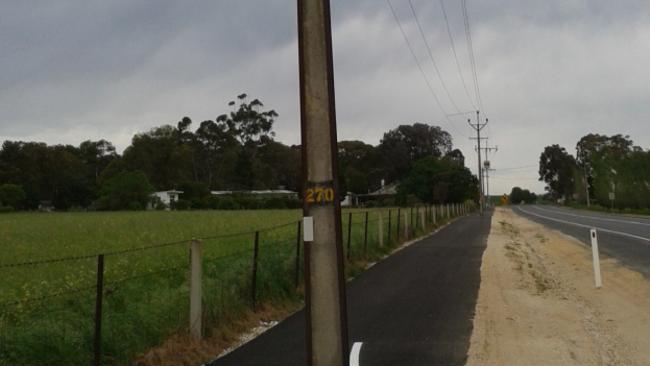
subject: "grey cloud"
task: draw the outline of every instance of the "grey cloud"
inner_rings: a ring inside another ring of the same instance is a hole
[[[0,138],[76,143],[88,138],[108,138],[124,149],[133,134],[163,123],[174,123],[187,114],[198,123],[225,111],[226,102],[242,91],[256,96],[280,113],[276,128],[280,141],[299,143],[299,120],[295,0],[235,1],[189,1],[119,0],[113,1],[31,1],[2,3],[0,15]],[[650,81],[646,68],[650,61],[650,4],[646,1],[567,0],[545,1],[468,1],[482,97],[491,122],[487,131],[491,144],[499,145],[499,152],[491,158],[494,169],[534,165],[545,145],[558,142],[572,152],[579,137],[589,132],[630,134],[638,145],[650,147],[647,85]],[[433,102],[384,0],[332,0],[332,8],[339,138],[378,143],[383,132],[401,123],[425,122],[437,124],[450,131],[474,171],[477,162],[465,117],[454,117],[451,126]],[[413,0],[446,84],[461,109],[471,106],[460,84],[437,1]],[[405,0],[392,0],[419,58],[447,112],[455,112],[435,76]],[[494,172],[493,192],[505,193],[515,184],[542,192],[535,168]],[[471,82],[459,1],[445,1],[466,81]]]

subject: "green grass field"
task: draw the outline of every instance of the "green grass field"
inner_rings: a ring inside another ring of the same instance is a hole
[[[0,216],[0,233],[2,249],[0,266],[0,365],[54,365],[89,364],[92,358],[94,309],[97,254],[105,253],[105,291],[103,317],[102,342],[104,364],[125,364],[150,348],[159,344],[172,334],[187,328],[188,318],[188,240],[195,238],[210,238],[203,240],[203,299],[206,330],[226,319],[232,319],[252,307],[251,276],[254,231],[260,230],[260,246],[256,296],[261,301],[302,301],[295,285],[297,224],[301,216],[300,210],[266,210],[259,211],[116,212],[112,213],[40,213],[5,214]],[[365,244],[365,211],[344,211],[342,233],[344,248],[348,241],[348,212],[353,212],[350,259],[346,267],[349,276],[358,273],[366,261],[374,260],[389,252],[396,243],[396,209],[392,209],[392,241],[388,240],[388,209],[369,211],[367,248]],[[379,214],[383,221],[384,247],[379,247]],[[75,258],[51,262],[47,260],[74,257]]]

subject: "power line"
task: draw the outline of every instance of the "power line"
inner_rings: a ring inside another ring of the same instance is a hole
[[[447,113],[445,109],[442,105],[439,99],[427,77],[421,64],[409,40],[407,35],[402,26],[400,21],[390,0],[386,0],[387,3],[402,35],[406,44],[409,49],[412,56],[426,84],[428,89],[432,95],[436,103],[442,112],[448,125],[453,129],[459,134],[464,137],[468,137],[455,127],[454,123],[447,117]]]
[[[540,166],[536,165],[526,165],[524,166],[513,167],[501,168],[495,168],[495,170],[499,172],[502,171],[518,170],[523,169],[533,168],[537,168]]]
[[[476,96],[479,108],[484,111],[478,80],[476,64],[471,35],[471,29],[466,4],[466,0],[461,0],[462,11],[465,29],[466,43],[470,61]]]
[[[428,41],[425,35],[422,27],[411,0],[408,0],[409,6],[417,25],[420,35],[423,40],[432,64],[440,81],[441,85],[445,91],[451,103],[454,107],[457,112],[461,112],[458,106],[453,99],[449,90],[446,85],[433,55],[433,53]]]
[[[459,76],[466,94],[470,103],[474,109],[477,109],[467,87],[461,68],[459,60],[457,54],[454,41],[451,30],[448,18],[444,4],[444,0],[439,0],[439,1],[446,25],[448,36],[450,41],[450,45],[453,53]]]

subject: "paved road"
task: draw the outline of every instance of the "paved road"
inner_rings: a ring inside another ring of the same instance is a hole
[[[472,328],[472,320],[480,282],[480,267],[490,228],[490,218],[475,215],[460,219],[433,235],[397,253],[374,266],[348,284],[348,298],[350,343],[362,342],[359,365],[377,366],[414,365],[464,365]],[[214,362],[211,366],[248,365],[280,366],[305,365],[304,314],[301,310],[255,340]]]
[[[576,238],[590,246],[589,229],[594,228],[598,230],[599,246],[601,252],[617,259],[623,264],[632,268],[650,277],[650,218],[643,218],[592,212],[545,205],[526,205],[522,206],[514,206],[514,211],[527,218],[563,232]]]

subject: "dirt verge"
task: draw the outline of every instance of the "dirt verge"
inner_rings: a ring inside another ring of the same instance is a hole
[[[602,258],[603,289],[594,289],[591,250],[575,239],[518,216],[509,209],[498,208],[493,217],[491,231],[481,270],[481,283],[467,365],[648,365],[650,358],[650,282],[639,273],[623,267],[611,258]]]

